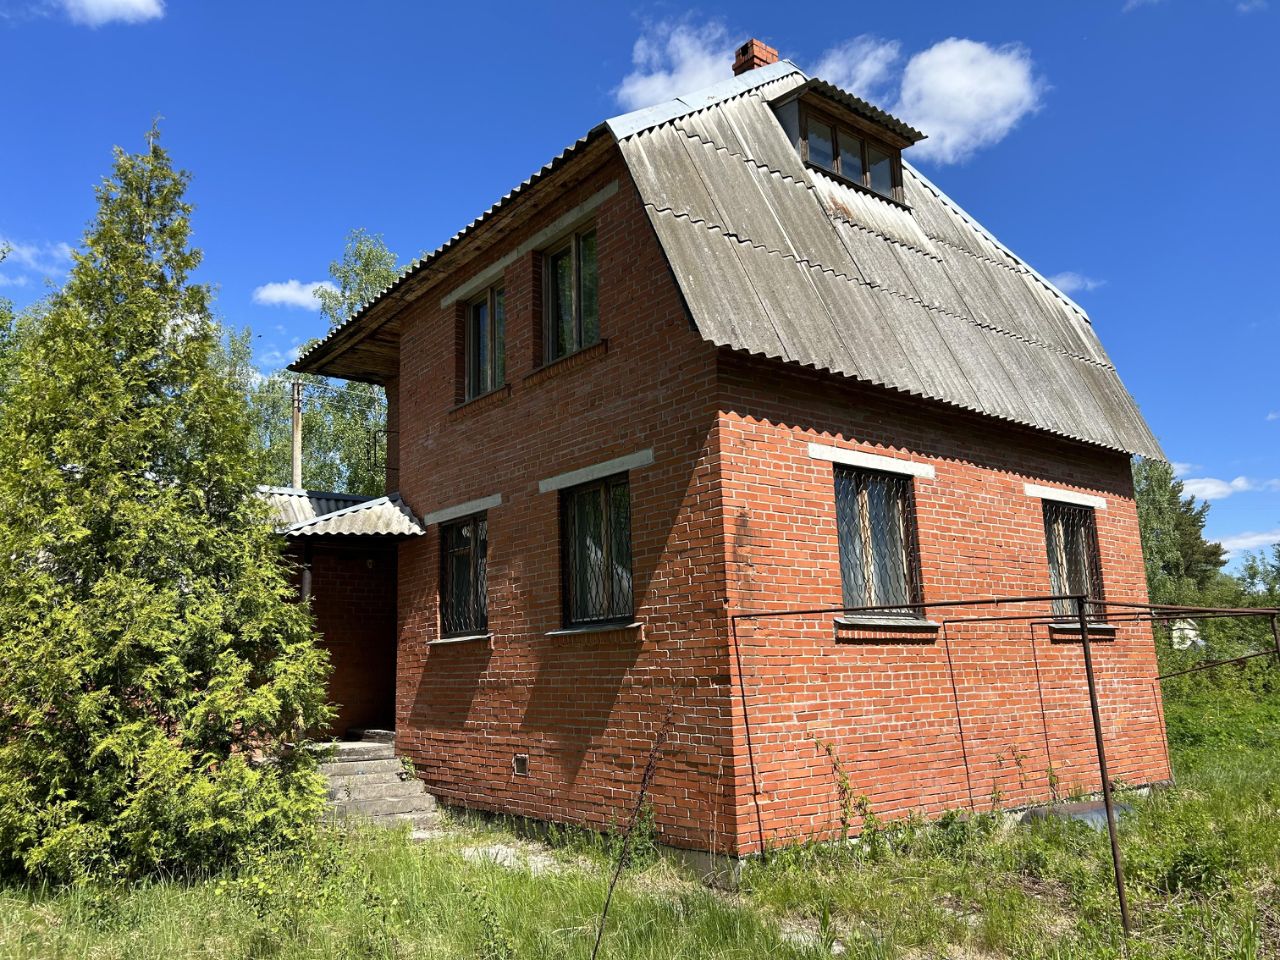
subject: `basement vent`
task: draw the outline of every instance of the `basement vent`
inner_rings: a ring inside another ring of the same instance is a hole
[[[528,776],[529,755],[521,754],[514,754],[512,763],[513,774],[517,776]]]

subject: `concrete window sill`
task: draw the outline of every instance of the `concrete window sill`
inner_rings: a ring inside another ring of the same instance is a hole
[[[1067,642],[1080,639],[1080,627],[1077,621],[1057,621],[1049,624],[1050,637],[1054,640]],[[1090,639],[1103,641],[1114,640],[1117,633],[1117,625],[1104,623],[1090,623],[1088,629]]]
[[[426,642],[428,646],[440,646],[479,641],[485,641],[491,644],[493,637],[492,632],[452,637],[444,637]]]
[[[644,624],[641,620],[628,623],[613,623],[591,624],[564,628],[548,631],[544,636],[551,637],[570,637],[574,636],[636,631],[642,633]]]
[[[863,616],[843,616],[835,618],[835,635],[837,643],[933,642],[942,627],[938,622],[914,618]]]

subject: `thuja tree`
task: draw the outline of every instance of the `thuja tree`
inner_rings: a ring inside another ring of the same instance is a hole
[[[254,487],[256,466],[243,393],[236,386],[206,288],[188,280],[201,255],[189,246],[188,175],[174,171],[154,129],[139,155],[117,150],[112,174],[97,188],[98,208],[66,283],[16,340],[0,422],[0,869],[60,881],[215,867],[252,843],[298,836],[314,818],[322,802],[322,784],[309,753],[288,746],[324,721],[327,662],[314,643],[309,611],[296,600]]]

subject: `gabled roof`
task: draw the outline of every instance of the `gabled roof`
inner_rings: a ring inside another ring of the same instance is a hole
[[[668,104],[644,111],[647,124],[627,116],[609,124],[619,132],[624,157],[701,336],[719,346],[807,366],[1116,450],[1148,456],[1164,456],[1081,309],[1001,244],[910,164],[904,164],[905,206],[840,182],[804,165],[770,103],[810,82],[789,63],[787,69],[750,71],[762,75],[756,85],[697,109]]]
[[[415,536],[426,532],[398,494],[377,497],[280,487],[259,487],[259,493],[267,503],[279,533],[286,537],[336,535]]]
[[[905,206],[840,182],[804,165],[770,104],[810,90],[914,139],[920,135],[898,119],[825,82],[811,80],[790,61],[779,61],[661,104],[612,118],[593,130],[431,255],[426,256],[296,363],[294,369],[342,374],[326,364],[386,320],[392,299],[478,226],[550,174],[576,160],[607,131],[620,149],[701,336],[717,346],[807,366],[1118,451],[1163,458],[1160,447],[1125,389],[1083,310],[999,242],[919,172],[904,162]]]

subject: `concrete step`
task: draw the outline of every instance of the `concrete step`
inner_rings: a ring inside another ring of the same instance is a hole
[[[397,814],[424,814],[434,812],[436,804],[434,797],[424,792],[420,792],[412,796],[339,801],[331,802],[331,809],[340,818],[374,818]]]
[[[421,781],[414,779],[403,780],[398,777],[392,778],[381,774],[352,777],[330,778],[328,794],[331,800],[342,801],[416,796],[424,794],[424,786]]]
[[[353,728],[347,732],[347,738],[352,741],[393,743],[395,735],[394,730],[367,728],[369,729],[359,729]]]
[[[393,757],[384,759],[351,760],[320,763],[318,768],[321,773],[330,776],[350,777],[359,775],[392,773],[399,774],[403,769],[401,762]]]
[[[321,745],[317,745],[314,749],[329,762],[345,762],[394,758],[394,745],[390,743],[376,742],[333,742]]]
[[[412,831],[436,831],[443,823],[441,816],[437,810],[432,812],[409,814],[398,814],[369,818],[363,821],[372,826],[384,828],[398,828],[408,824]]]

